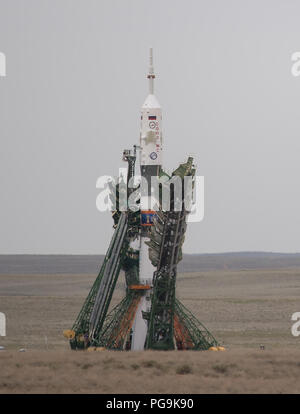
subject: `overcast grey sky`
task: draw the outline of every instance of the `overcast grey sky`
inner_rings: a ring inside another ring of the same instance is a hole
[[[157,76],[155,90],[163,109],[164,158],[167,169],[175,168],[191,154],[195,157],[198,168],[197,173],[205,177],[205,216],[203,222],[189,225],[184,248],[185,252],[215,252],[255,250],[291,252],[300,251],[300,194],[299,189],[300,157],[300,79],[291,75],[291,53],[300,50],[300,1],[179,0],[83,0],[0,0],[0,51],[6,54],[8,76],[0,78],[0,189],[0,253],[105,253],[112,231],[112,221],[109,213],[100,213],[96,208],[96,177],[106,174],[115,175],[123,164],[121,160],[122,150],[138,142],[141,106],[147,94],[146,72],[149,46],[154,47],[154,63]]]

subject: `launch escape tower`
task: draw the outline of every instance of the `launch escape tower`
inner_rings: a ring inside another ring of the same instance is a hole
[[[127,182],[118,182],[115,188],[111,185],[110,197],[116,208],[113,212],[114,233],[98,275],[72,328],[63,332],[68,339],[72,349],[88,349],[137,350],[151,349],[162,350],[196,350],[219,349],[218,343],[212,335],[175,296],[177,265],[182,258],[182,249],[187,225],[186,221],[189,211],[185,203],[185,177],[190,177],[194,185],[195,170],[191,156],[169,176],[162,168],[162,157],[161,108],[154,94],[154,76],[152,49],[150,49],[149,86],[149,94],[141,109],[141,122],[140,145],[131,150],[124,150],[122,159],[128,163]],[[126,292],[122,301],[109,311],[110,302],[121,270],[125,273]],[[148,184],[144,192],[141,184],[134,189],[130,184],[135,177],[137,150],[139,150],[140,176]],[[151,191],[151,177],[163,178],[160,187],[158,199],[154,199],[156,208],[148,206],[153,206],[153,197]],[[120,209],[120,200],[125,191],[127,208],[130,197],[135,192],[137,209]],[[161,195],[168,186],[171,204],[168,209],[163,208]],[[180,179],[181,189],[180,196],[175,192],[174,179]]]

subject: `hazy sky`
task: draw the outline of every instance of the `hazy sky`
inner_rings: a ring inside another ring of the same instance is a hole
[[[300,50],[300,1],[182,0],[81,0],[0,0],[0,51],[6,54],[8,76],[0,78],[0,187],[0,253],[105,253],[112,231],[112,221],[109,213],[100,213],[96,208],[96,179],[103,174],[115,175],[120,167],[125,167],[121,160],[122,150],[138,143],[141,106],[147,94],[146,75],[149,45],[154,47],[154,64],[157,75],[155,90],[163,109],[164,162],[167,169],[175,168],[191,154],[196,158],[197,174],[205,176],[205,216],[202,222],[189,225],[184,250],[188,252],[216,252],[250,250],[260,250],[290,252],[300,251],[300,161],[300,79],[291,75],[291,53]]]

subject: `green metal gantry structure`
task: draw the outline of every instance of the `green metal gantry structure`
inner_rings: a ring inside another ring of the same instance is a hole
[[[140,230],[140,211],[120,211],[118,203],[120,187],[118,183],[116,190],[116,194],[111,196],[116,203],[116,209],[113,213],[114,226],[115,230],[108,249],[98,275],[71,329],[64,331],[64,335],[69,339],[71,349],[92,349],[131,350],[132,328],[139,303],[145,292],[143,286],[139,285],[139,251],[131,248],[129,242],[138,237]],[[184,204],[184,177],[189,176],[193,178],[195,174],[193,160],[190,156],[186,163],[182,164],[169,176],[161,170],[160,174],[168,177],[165,185],[169,185],[173,177],[179,177],[182,181],[182,196],[179,200],[174,198],[174,191],[171,191],[171,203],[169,211],[164,211],[160,204],[149,230],[149,258],[156,269],[153,276],[153,282],[150,295],[151,303],[150,311],[142,314],[148,325],[147,335],[144,349],[165,350],[205,350],[212,349],[216,350],[222,348],[214,337],[176,297],[176,286],[177,264],[182,258],[182,247],[187,226],[186,220],[188,213]],[[112,297],[121,269],[125,274],[126,294],[119,304],[109,311]],[[136,147],[133,151],[124,151],[123,160],[128,162],[127,187],[129,198],[130,192],[128,182],[134,175],[134,170],[136,155]],[[179,211],[174,206],[181,202]]]

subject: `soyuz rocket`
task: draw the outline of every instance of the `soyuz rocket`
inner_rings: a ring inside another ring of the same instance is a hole
[[[171,208],[168,212],[162,208],[160,212],[155,211],[159,204],[158,177],[163,184],[164,176],[170,177],[162,170],[162,113],[160,105],[154,94],[153,52],[151,47],[148,78],[149,86],[149,93],[141,109],[140,146],[134,146],[134,150],[123,150],[123,161],[128,161],[127,178],[127,186],[115,193],[115,198],[127,190],[127,206],[132,207],[131,203],[133,191],[128,191],[137,187],[135,176],[137,148],[139,148],[139,162],[141,182],[139,190],[135,192],[133,214],[120,209],[120,196],[119,206],[113,213],[115,231],[98,275],[71,329],[64,331],[65,338],[69,338],[71,349],[82,349],[97,350],[112,349],[141,351],[145,349],[165,350],[170,349],[219,350],[219,344],[210,333],[175,296],[177,262],[181,259],[188,211],[183,203],[184,210],[176,211]],[[121,269],[125,270],[126,294],[123,300],[108,313],[110,303]],[[190,156],[187,162],[179,166],[172,174],[183,179],[189,175],[193,180],[195,172]],[[137,206],[138,199],[140,199],[140,210]]]
[[[162,163],[162,132],[161,128],[162,118],[162,112],[161,107],[154,93],[154,81],[155,77],[153,65],[153,49],[150,47],[149,72],[147,76],[149,84],[149,93],[141,109],[140,146],[140,163],[141,175],[148,184],[148,190],[144,196],[142,191],[140,208],[141,210],[141,229],[139,241],[139,284],[149,286],[142,297],[138,308],[133,326],[132,341],[132,350],[143,350],[147,333],[147,322],[143,317],[143,311],[149,312],[151,303],[150,294],[153,281],[153,274],[156,269],[152,264],[149,258],[149,247],[144,243],[149,240],[148,234],[155,212],[151,209],[153,198],[151,201],[151,177],[155,176],[159,176]]]

